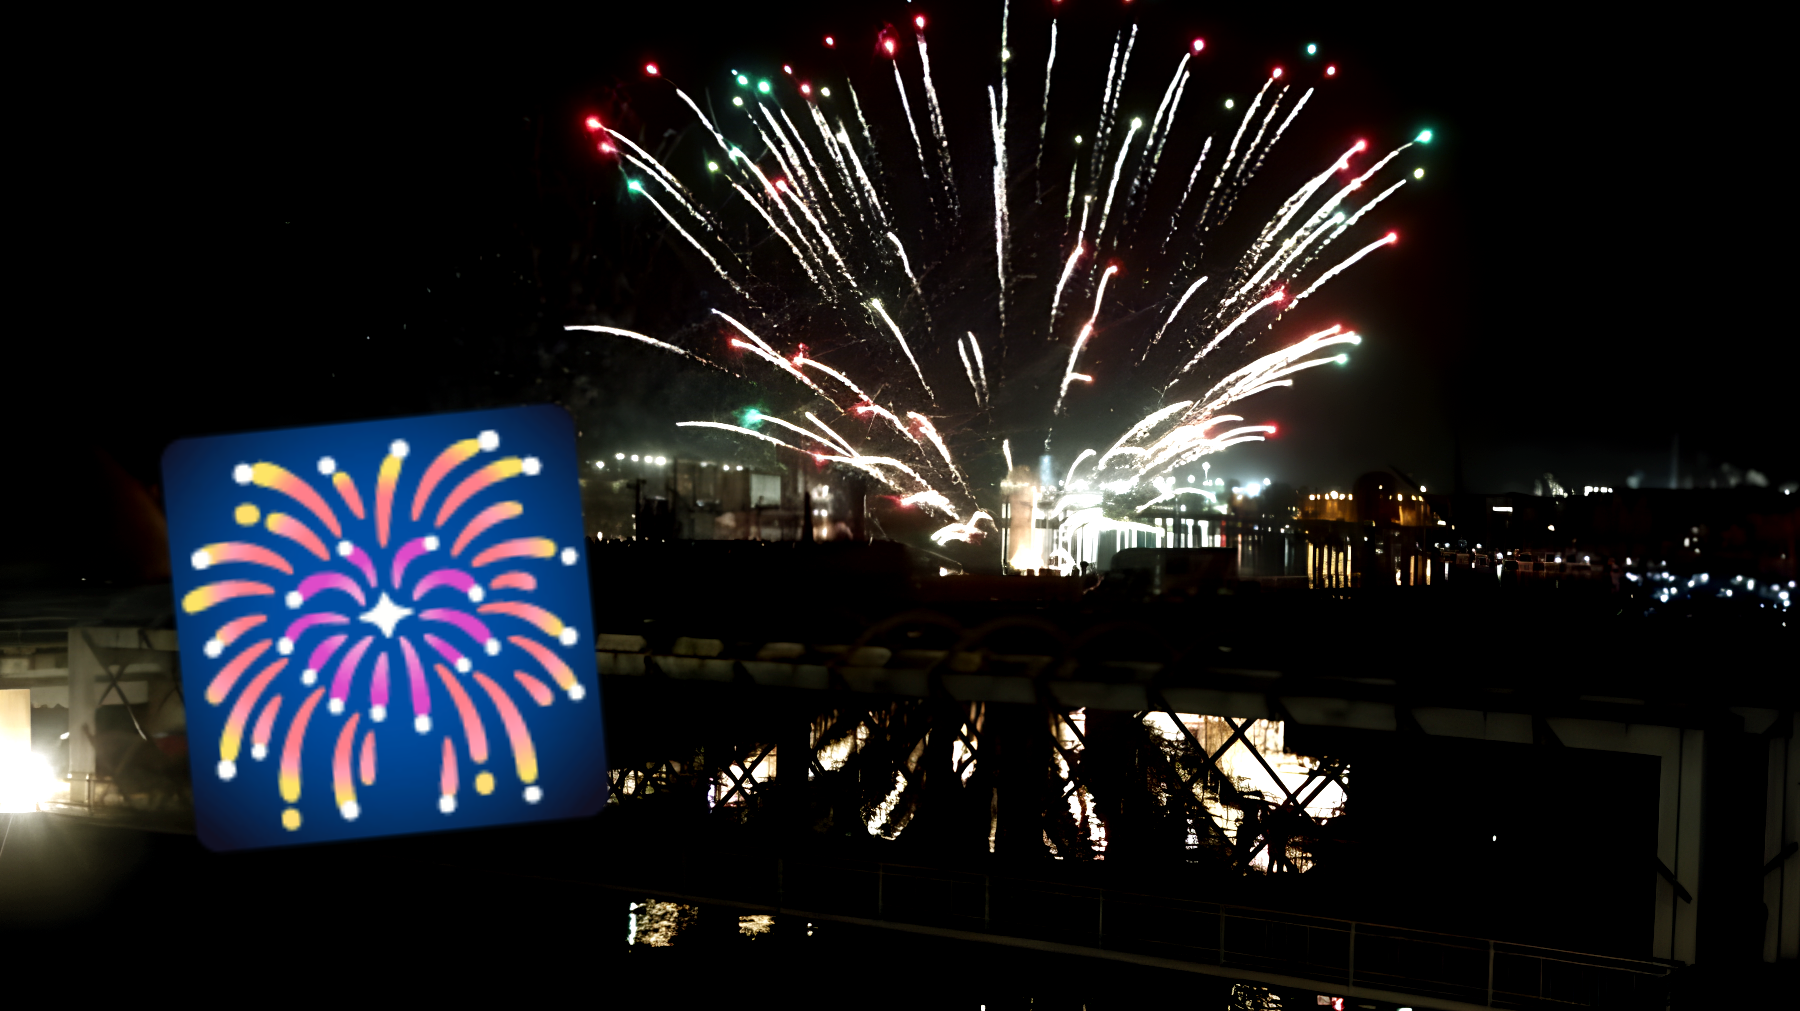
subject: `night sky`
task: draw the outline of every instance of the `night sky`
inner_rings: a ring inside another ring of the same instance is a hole
[[[185,435],[554,399],[576,411],[588,452],[680,449],[671,421],[713,415],[734,390],[644,349],[562,334],[562,324],[600,319],[663,336],[703,315],[706,279],[662,241],[663,225],[626,199],[617,170],[596,159],[580,120],[590,110],[656,134],[691,123],[639,68],[653,58],[673,81],[722,94],[727,67],[825,66],[820,36],[837,35],[839,64],[875,83],[874,32],[925,10],[954,143],[970,166],[987,157],[975,124],[999,28],[998,5],[835,4],[591,6],[579,15],[430,16],[388,21],[301,15],[231,25],[147,15],[45,32],[54,59],[18,93],[15,149],[30,181],[12,191],[29,236],[17,296],[40,308],[8,339],[8,485],[51,503],[73,465],[98,449],[149,486],[163,445]],[[1317,18],[1264,7],[1196,15],[1189,3],[1065,1],[1054,102],[1091,121],[1111,33],[1134,17],[1143,26],[1120,114],[1152,109],[1187,38],[1209,44],[1183,111],[1253,91],[1270,65],[1303,67],[1302,45],[1316,41],[1342,75],[1299,120],[1314,130],[1277,151],[1297,173],[1342,139],[1367,134],[1378,149],[1430,127],[1429,174],[1371,215],[1369,238],[1391,226],[1402,242],[1343,276],[1314,300],[1367,337],[1347,368],[1314,371],[1253,408],[1283,426],[1278,440],[1234,449],[1219,473],[1342,487],[1367,470],[1395,465],[1436,490],[1454,484],[1459,445],[1466,488],[1525,491],[1547,470],[1566,485],[1668,482],[1671,438],[1680,435],[1683,473],[1704,485],[1726,463],[1780,482],[1800,479],[1792,418],[1797,342],[1771,317],[1785,290],[1767,55],[1736,25],[1654,24],[1570,11],[1473,17],[1348,8]],[[1015,124],[1036,123],[1048,2],[1013,7]],[[1256,219],[1279,198],[1272,185],[1237,216]],[[897,134],[888,137],[890,162],[912,154]]]

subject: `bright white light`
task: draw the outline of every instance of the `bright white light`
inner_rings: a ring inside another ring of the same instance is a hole
[[[0,767],[0,813],[31,813],[36,811],[39,803],[50,799],[60,787],[45,756],[34,752],[27,752],[24,761]]]

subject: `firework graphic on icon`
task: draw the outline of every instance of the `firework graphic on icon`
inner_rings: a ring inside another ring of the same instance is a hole
[[[217,477],[242,488],[239,504],[217,522],[231,534],[193,549],[184,562],[205,582],[180,598],[183,619],[204,621],[226,602],[238,602],[205,641],[204,705],[227,712],[213,773],[223,783],[238,781],[249,761],[276,763],[282,826],[292,833],[302,830],[302,774],[308,747],[330,749],[331,790],[337,817],[354,823],[363,813],[358,790],[374,787],[389,749],[435,753],[438,811],[454,818],[466,780],[481,797],[502,789],[488,763],[498,747],[477,700],[497,714],[521,797],[529,805],[543,800],[538,754],[525,714],[535,708],[579,704],[588,695],[567,658],[580,640],[576,628],[533,600],[547,567],[575,566],[581,552],[533,533],[533,519],[508,490],[541,474],[539,458],[504,454],[495,430],[422,451],[394,439],[371,480],[360,480],[330,456],[280,462],[244,460]]]

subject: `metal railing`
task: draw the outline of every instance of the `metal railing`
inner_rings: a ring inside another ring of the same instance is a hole
[[[1673,965],[1375,924],[1180,899],[1126,891],[943,869],[890,864],[855,865],[785,862],[771,881],[757,882],[755,873],[716,878],[705,891],[717,899],[773,911],[790,910],[1015,938],[1189,963],[1307,980],[1323,988],[1365,988],[1498,1008],[1609,1006],[1654,998],[1664,987]]]

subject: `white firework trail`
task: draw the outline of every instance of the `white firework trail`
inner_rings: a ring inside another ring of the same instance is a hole
[[[849,378],[841,372],[811,358],[800,358],[795,362],[799,367],[812,368],[822,372],[844,384],[860,399],[864,401],[870,401],[869,396]]]
[[[1072,488],[1075,473],[1081,463],[1090,458],[1097,455],[1097,451],[1091,448],[1085,448],[1077,457],[1068,470],[1063,484],[1065,488]]]
[[[657,201],[634,179],[628,187],[631,191],[645,198],[679,234],[709,262],[717,273],[739,294],[746,294],[743,290],[713,255],[691,234]]]
[[[722,134],[686,92],[677,88],[676,93],[680,100],[687,104],[715,140],[722,151],[728,155],[732,152],[732,146]]]
[[[1171,218],[1169,227],[1164,236],[1162,244],[1162,251],[1166,251],[1167,245],[1177,229],[1181,213],[1211,149],[1213,138],[1209,135],[1204,142],[1201,153],[1192,170],[1183,193]]]
[[[863,188],[867,200],[879,223],[885,227],[887,219],[878,193],[866,172],[852,145],[847,131],[839,130],[838,138],[843,150],[849,159]]]
[[[1177,487],[1148,501],[1136,508],[1135,512],[1140,514],[1151,507],[1185,494],[1201,495],[1211,498],[1216,497],[1213,493],[1201,488],[1189,487]]]
[[[1184,53],[1164,92],[1150,123],[1145,140],[1145,153],[1139,162],[1127,195],[1127,208],[1134,205],[1141,187],[1145,184],[1146,173],[1150,168],[1165,114],[1170,112],[1170,103],[1184,77],[1191,54]]]
[[[780,192],[756,163],[734,147],[732,152],[734,160],[748,168],[756,176],[762,187],[762,192],[767,195],[768,200],[780,210],[792,230],[792,234],[809,253],[821,272],[829,273],[829,269],[807,235],[802,230],[787,207],[787,202],[782,200]],[[822,283],[820,279],[815,276],[815,281]]]
[[[838,139],[815,103],[806,102],[807,110],[820,135],[822,143],[837,169],[844,188],[850,199],[851,206],[856,208],[859,220],[866,231],[870,228],[869,216],[863,205],[864,201],[863,195],[858,192],[858,183],[850,168],[840,147]],[[834,208],[842,215],[834,200]]]
[[[857,281],[819,220],[805,201],[796,194],[789,193],[784,183],[778,182],[776,188],[799,208],[806,219],[813,226],[821,241],[853,290],[859,288]]]
[[[824,291],[823,281],[813,269],[812,264],[790,237],[779,226],[756,199],[740,185],[733,181],[732,186],[743,198],[745,202],[759,213],[772,232],[783,240],[815,285]]]
[[[982,406],[981,389],[976,376],[974,368],[966,347],[960,339],[957,343],[957,349],[966,373],[977,407]]]
[[[1313,95],[1316,89],[1308,88],[1278,128],[1267,146],[1259,156],[1257,165],[1251,169],[1252,174],[1259,170],[1268,153],[1278,144],[1288,127],[1298,116]]]
[[[1100,457],[1095,466],[1096,472],[1104,470],[1108,461],[1114,456],[1131,451],[1125,444],[1131,440],[1192,405],[1193,401],[1181,401],[1162,408],[1145,417],[1128,429],[1108,451]]]
[[[852,459],[869,467],[887,467],[906,474],[928,489],[930,488],[929,482],[913,468],[902,461],[893,458],[862,455]]]
[[[845,217],[828,183],[828,177],[814,156],[809,145],[805,143],[799,130],[787,113],[786,109],[778,106],[778,110],[782,119],[793,138],[793,142],[812,169],[812,174],[816,177],[817,188],[831,207],[835,216],[840,219]],[[815,195],[814,200],[819,200]]]
[[[701,421],[676,422],[676,427],[709,428],[732,432],[736,434],[749,436],[772,444],[778,447],[800,452],[805,451],[768,435],[740,426],[717,422]]]
[[[1107,87],[1104,94],[1100,120],[1096,132],[1096,143],[1089,175],[1097,175],[1108,152],[1112,127],[1115,121],[1139,27],[1134,23],[1130,28],[1122,56],[1118,53],[1117,42],[1114,48],[1115,60],[1109,68]]]
[[[1143,124],[1141,119],[1134,118],[1122,144],[1112,173],[1099,225],[1096,231],[1095,243],[1098,250],[1103,238],[1124,163],[1129,155],[1131,141]]]
[[[1164,124],[1160,135],[1157,139],[1154,152],[1149,155],[1148,166],[1143,185],[1146,192],[1153,186],[1163,151],[1169,137],[1173,131],[1175,117],[1184,96],[1186,86],[1192,74],[1183,73],[1170,104],[1167,120]]]
[[[1322,275],[1310,286],[1294,299],[1295,304],[1309,296],[1341,272],[1381,247],[1392,244],[1397,241],[1397,236],[1392,232],[1382,238],[1370,243]]]
[[[1331,234],[1331,238],[1335,238],[1344,231],[1354,226],[1361,217],[1378,205],[1394,192],[1407,184],[1408,180],[1402,179],[1392,184],[1342,222]]]
[[[922,73],[932,131],[937,142],[943,185],[953,220],[960,218],[960,206],[954,181],[949,140],[944,128],[942,113],[933,77],[924,33],[922,29],[917,33],[917,44],[922,66]]]
[[[899,327],[885,309],[878,298],[869,303],[877,312],[890,329],[914,369],[917,376],[928,397],[935,403],[935,396],[925,378],[916,358]]]
[[[1244,179],[1246,170],[1249,168],[1251,156],[1259,150],[1262,139],[1267,131],[1269,125],[1279,110],[1283,99],[1290,88],[1284,84],[1271,102],[1258,130],[1245,154],[1245,158],[1239,163],[1234,181],[1240,182]]]
[[[1303,185],[1285,201],[1266,225],[1251,249],[1251,259],[1259,256],[1268,248],[1274,237],[1286,228],[1324,184],[1339,171],[1347,169],[1351,157],[1365,148],[1365,144],[1360,141],[1344,152],[1337,161]],[[1353,183],[1340,192],[1338,197],[1319,209],[1302,224],[1296,235],[1306,231],[1331,212],[1342,198],[1359,184]]]
[[[828,436],[830,440],[852,457],[860,455],[855,448],[811,412],[805,412],[804,417]]]
[[[563,328],[567,331],[582,331],[601,333],[629,338],[727,372],[735,376],[738,374],[684,348],[637,332],[603,325],[571,325]]]
[[[760,422],[767,422],[778,425],[796,433],[803,437],[820,443],[834,451],[840,448],[834,440],[801,426],[796,425],[778,417],[757,412],[752,414],[749,420]],[[853,456],[859,455],[852,451],[846,450]]]
[[[1209,354],[1227,337],[1247,321],[1249,317],[1261,309],[1284,300],[1285,293],[1278,290],[1247,309],[1217,334],[1178,372],[1178,377],[1190,371],[1198,362]]]
[[[916,445],[921,445],[909,426],[895,414],[887,409],[871,402],[859,405],[854,408],[854,412],[860,414],[874,414],[885,419],[900,433]]]
[[[771,144],[771,149],[798,190],[806,199],[819,202],[809,175],[805,170],[799,152],[776,116],[765,103],[758,102],[757,107],[768,122],[779,144],[778,148]],[[780,155],[785,152],[785,159]]]
[[[1154,348],[1168,328],[1195,292],[1208,280],[1208,276],[1201,276],[1190,285],[1178,301],[1145,349],[1144,354],[1140,358],[1140,364],[1147,359],[1150,350]]]
[[[920,287],[918,278],[914,273],[902,242],[892,231],[887,231],[886,238],[891,242],[898,254],[904,272],[915,291],[919,291]]]
[[[1002,121],[995,105],[994,89],[990,87],[988,91],[995,156],[993,187],[995,207],[995,243],[998,280],[997,300],[1000,336],[1004,347],[1006,326],[1007,274],[1006,253],[1007,221],[1005,191],[1005,151]]]
[[[1034,171],[1041,171],[1043,156],[1047,141],[1047,131],[1049,115],[1051,90],[1057,47],[1057,21],[1053,18],[1051,22],[1050,33],[1049,54],[1044,74],[1045,82],[1042,117],[1040,127],[1037,155],[1034,161]]]
[[[1073,347],[1061,382],[1058,399],[1052,415],[1061,415],[1064,401],[1069,385],[1075,381],[1092,382],[1092,377],[1074,371],[1081,352],[1092,332],[1096,323],[1107,284],[1111,278],[1120,269],[1115,265],[1111,265],[1103,272],[1096,296],[1092,315],[1081,331]]]
[[[916,148],[922,178],[929,188],[931,180],[923,144],[916,127],[913,114],[897,61],[893,65],[894,80],[900,97],[907,126]],[[930,197],[927,189],[928,197],[935,210],[935,200]]]
[[[1259,107],[1268,89],[1274,82],[1274,78],[1270,78],[1263,85],[1243,117],[1230,145],[1201,212],[1199,224],[1200,229],[1204,231],[1208,226],[1207,218],[1224,182],[1225,176],[1230,170],[1235,158],[1244,133]]]
[[[748,342],[733,341],[734,345],[741,346],[756,353],[789,374],[836,406],[823,389],[806,376],[791,362],[777,352],[761,338],[736,319],[714,308],[713,313],[723,319],[746,337]]]
[[[908,506],[923,505],[934,508],[948,515],[955,515],[951,511],[951,503],[943,494],[934,490],[926,490],[906,496],[899,501],[900,506]]]
[[[658,161],[629,139],[609,128],[603,128],[605,132],[632,149],[636,154],[625,154],[625,159],[656,180],[678,204],[698,221],[710,232],[717,232],[716,225],[712,218],[694,205],[691,193]]]
[[[1065,218],[1063,236],[1067,239],[1069,223],[1072,219],[1072,208],[1077,186],[1078,164],[1071,167],[1067,199],[1065,209]]]
[[[954,480],[967,489],[967,483],[952,457],[951,452],[933,423],[925,415],[909,410],[908,415],[918,426],[920,430],[938,451]]]
[[[1058,313],[1063,291],[1079,259],[1085,251],[1084,245],[1086,228],[1092,197],[1086,197],[1084,201],[1084,209],[1076,244],[1072,250],[1053,293],[1050,311],[1050,323],[1054,326]]]
[[[1089,175],[1090,179],[1098,174],[1100,161],[1103,156],[1104,139],[1108,121],[1108,112],[1111,102],[1113,85],[1117,74],[1120,51],[1120,38],[1115,36],[1107,73],[1094,140],[1094,146]]]
[[[984,360],[979,342],[971,330],[968,334],[969,346],[973,353],[980,382],[982,399],[985,403],[989,397],[987,376]]]

